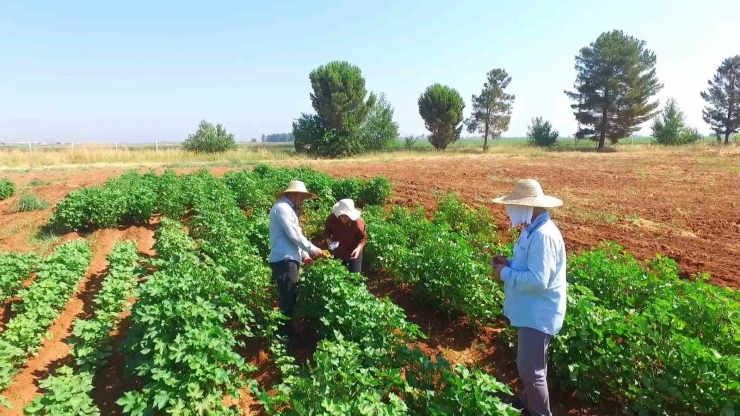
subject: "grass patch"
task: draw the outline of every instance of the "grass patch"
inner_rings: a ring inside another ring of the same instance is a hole
[[[619,219],[614,213],[607,211],[598,210],[594,211],[587,211],[576,209],[570,210],[572,216],[580,220],[590,222],[606,224],[612,225],[618,223]]]
[[[34,251],[40,256],[44,256],[48,254],[52,251],[55,244],[61,240],[61,237],[44,228],[41,228],[34,234],[29,235],[28,239],[28,243],[34,247]]]
[[[14,202],[13,207],[13,212],[28,212],[42,210],[48,208],[49,203],[43,200],[36,195],[32,193],[27,193],[22,195]]]
[[[47,186],[53,184],[49,181],[47,181],[39,179],[35,179],[28,183],[28,186],[34,187],[41,186]]]

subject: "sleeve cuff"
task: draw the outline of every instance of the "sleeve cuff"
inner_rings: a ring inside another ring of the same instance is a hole
[[[507,283],[511,280],[512,276],[512,269],[509,267],[505,267],[501,270],[500,274],[501,276],[501,280]]]

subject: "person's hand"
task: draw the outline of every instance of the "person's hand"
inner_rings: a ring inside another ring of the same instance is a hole
[[[504,268],[509,267],[501,264],[494,266],[494,274],[496,278],[501,279],[501,273]]]
[[[508,260],[505,256],[497,255],[493,256],[492,263],[492,267],[496,268],[496,266],[501,265],[506,266],[510,265]]]
[[[314,247],[311,253],[311,257],[314,259],[319,259],[324,257],[324,251],[316,247]]]
[[[362,249],[361,247],[357,247],[357,248],[353,250],[350,256],[351,261],[352,260],[356,260],[358,258],[362,251]]]
[[[310,267],[314,262],[314,261],[310,256],[306,256],[303,260],[304,265],[308,267]]]

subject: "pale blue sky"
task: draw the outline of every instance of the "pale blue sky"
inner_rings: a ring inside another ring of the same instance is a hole
[[[438,81],[456,88],[465,98],[469,115],[471,94],[478,93],[490,68],[505,68],[513,78],[509,89],[516,97],[510,129],[504,136],[522,136],[533,115],[550,119],[563,136],[575,133],[576,124],[563,89],[571,89],[575,77],[574,56],[605,30],[620,29],[643,40],[658,55],[657,74],[665,86],[658,98],[675,97],[692,125],[708,134],[708,127],[701,119],[702,100],[698,95],[723,59],[740,53],[740,0],[692,1],[507,1],[483,0],[410,2],[406,1],[216,1],[204,2],[170,1],[0,1],[0,141],[50,140],[99,141],[123,141],[184,140],[201,119],[221,123],[241,141],[265,134],[290,131],[292,121],[303,112],[311,112],[309,71],[331,60],[346,60],[360,67],[371,91],[387,93],[402,134],[425,134],[416,99],[427,86]]]

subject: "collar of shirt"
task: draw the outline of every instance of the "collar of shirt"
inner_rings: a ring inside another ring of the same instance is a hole
[[[525,238],[527,237],[540,226],[544,223],[550,219],[550,215],[548,211],[545,211],[538,215],[535,219],[531,224],[524,229],[523,235]]]
[[[287,202],[289,206],[294,210],[296,209],[295,205],[294,204],[287,196],[283,196],[281,199],[281,201]]]

